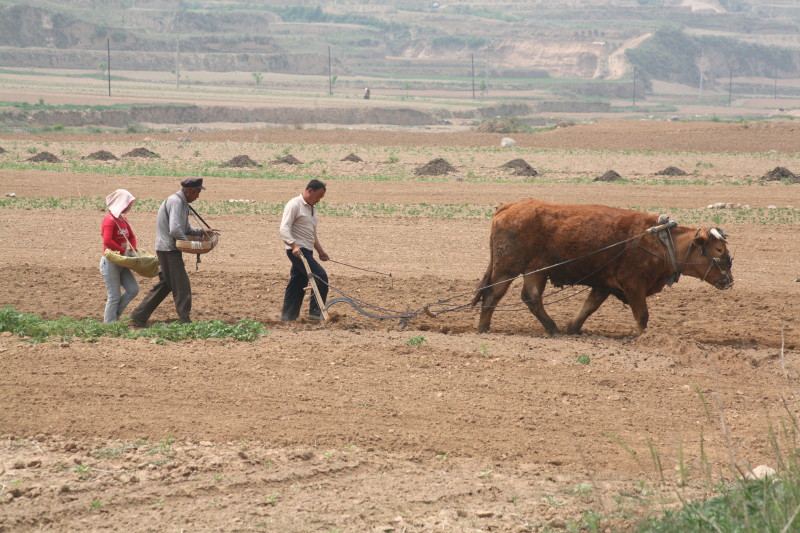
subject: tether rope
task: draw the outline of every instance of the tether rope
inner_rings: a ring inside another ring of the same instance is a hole
[[[342,262],[331,259],[328,259],[328,261],[355,269],[367,272],[374,273],[390,277],[390,288],[393,289],[393,278],[392,273],[385,273],[380,271],[368,269],[356,266]]]

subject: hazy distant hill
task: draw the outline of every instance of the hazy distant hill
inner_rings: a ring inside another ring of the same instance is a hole
[[[632,63],[645,78],[695,84],[699,78],[698,62],[703,55],[704,74],[710,81],[731,75],[800,78],[800,3],[793,0],[752,1],[738,0],[537,0],[500,2],[469,0],[455,2],[343,0],[321,1],[311,5],[304,1],[208,0],[0,0],[0,65],[8,67],[49,67],[95,69],[103,62],[108,41],[113,51],[116,69],[169,71],[175,67],[177,49],[182,70],[286,72],[313,74],[327,74],[329,46],[337,73],[389,77],[464,76],[474,64],[498,78],[612,79],[630,77]]]

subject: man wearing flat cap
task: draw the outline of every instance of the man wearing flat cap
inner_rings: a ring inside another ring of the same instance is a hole
[[[187,240],[187,235],[200,236],[206,233],[218,233],[213,229],[206,230],[190,225],[188,217],[189,213],[189,205],[199,197],[201,191],[205,189],[202,178],[186,178],[181,183],[181,189],[167,198],[158,209],[155,248],[160,264],[159,282],[154,285],[144,299],[129,316],[136,327],[146,327],[148,319],[168,294],[172,293],[179,321],[183,323],[191,322],[190,316],[192,301],[191,286],[182,255],[176,246],[176,240]]]

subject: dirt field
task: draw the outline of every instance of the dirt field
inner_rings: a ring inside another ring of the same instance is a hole
[[[368,319],[343,303],[331,307],[335,319],[324,325],[277,322],[288,266],[277,234],[278,216],[216,215],[209,222],[223,230],[220,246],[204,257],[198,271],[188,262],[194,293],[194,320],[251,318],[266,323],[270,335],[250,344],[219,340],[156,344],[141,339],[31,343],[4,333],[0,339],[0,530],[261,531],[541,531],[574,529],[600,515],[603,531],[629,530],[643,516],[677,506],[680,498],[707,497],[732,477],[729,464],[778,466],[768,431],[798,411],[796,384],[800,351],[800,242],[797,225],[728,224],[736,285],[723,292],[690,277],[650,299],[650,328],[637,338],[630,309],[611,299],[586,323],[583,335],[550,338],[527,310],[496,313],[491,334],[476,334],[477,312],[463,310],[409,321]],[[553,201],[698,210],[713,202],[800,207],[800,185],[757,184],[758,177],[780,165],[797,172],[798,131],[791,123],[742,125],[712,123],[600,122],[516,138],[519,148],[511,154],[498,149],[500,135],[293,130],[197,133],[188,149],[173,136],[0,136],[1,161],[22,161],[32,145],[72,160],[101,148],[118,155],[138,146],[153,146],[164,161],[221,161],[244,153],[263,163],[287,145],[300,160],[319,162],[296,169],[296,179],[207,178],[201,201],[285,201],[325,167],[329,204],[464,204],[486,206],[530,196]],[[324,217],[318,232],[332,259],[391,274],[392,278],[326,263],[332,285],[365,301],[402,312],[473,290],[488,263],[488,218],[364,217]],[[106,293],[98,271],[100,211],[0,208],[0,304],[49,317],[101,317]],[[18,198],[100,196],[123,186],[142,199],[163,199],[177,188],[178,177],[1,169],[0,193],[14,192]],[[417,165],[440,155],[453,162],[464,181],[367,181],[358,178],[386,170],[396,153],[395,174],[407,177]],[[522,156],[551,180],[488,181],[500,176],[498,165]],[[708,185],[652,185],[653,173],[669,165],[683,166]],[[146,244],[153,240],[154,212],[135,209],[129,218]],[[553,304],[548,310],[561,326],[579,309],[582,296]],[[573,183],[614,168],[633,184]],[[169,298],[153,316],[157,322],[176,319]],[[351,151],[365,159],[364,167],[338,161]],[[517,284],[502,303],[519,303]],[[140,278],[143,295],[152,282]]]

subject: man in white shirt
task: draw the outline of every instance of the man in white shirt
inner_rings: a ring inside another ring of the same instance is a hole
[[[290,323],[298,318],[308,282],[308,277],[300,255],[305,257],[316,280],[322,302],[326,299],[328,291],[328,276],[322,266],[315,260],[313,250],[318,251],[320,261],[328,261],[329,257],[320,244],[316,231],[318,219],[314,206],[325,196],[326,186],[321,180],[312,179],[302,194],[290,200],[284,208],[280,229],[280,234],[285,246],[287,256],[291,262],[290,279],[285,291],[281,320]],[[321,312],[315,298],[310,298],[309,319],[321,320]]]

